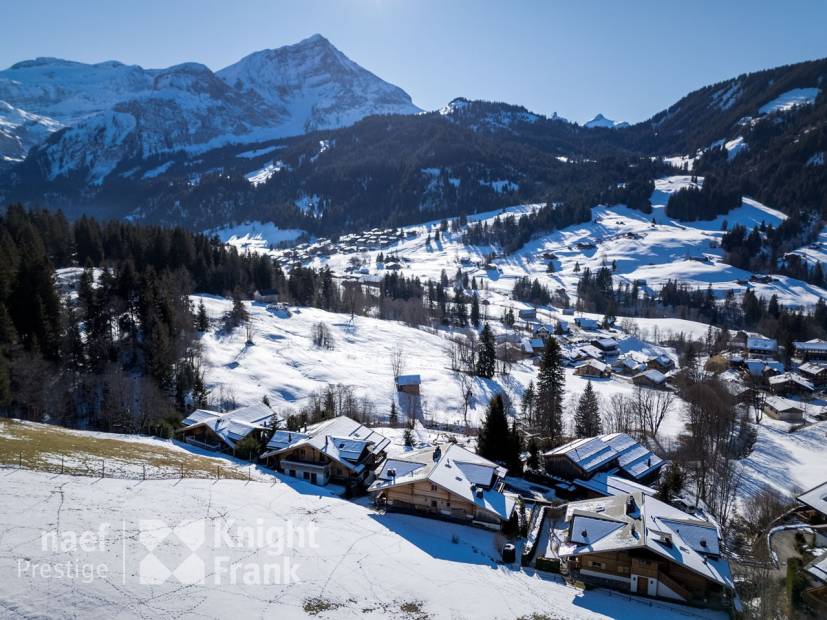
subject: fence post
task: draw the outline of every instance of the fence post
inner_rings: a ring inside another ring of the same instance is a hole
[[[252,465],[251,465],[249,466],[248,467],[248,481],[252,480],[251,479],[251,475]]]
[[[105,460],[102,460],[101,465],[101,478],[105,478]]]
[[[145,463],[142,467],[142,479],[145,480],[146,480],[146,468]]]
[[[216,479],[219,480],[220,478],[220,469],[218,465],[216,467]]]
[[[184,466],[182,462],[180,472],[180,478],[183,479],[184,475]]]
[[[60,473],[63,474],[64,472],[64,456],[61,456],[61,468]]]
[[[18,464],[18,468],[21,469],[22,469],[22,452],[20,452],[19,455]]]

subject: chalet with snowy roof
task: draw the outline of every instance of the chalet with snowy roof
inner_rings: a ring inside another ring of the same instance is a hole
[[[799,365],[798,371],[804,378],[812,383],[816,387],[820,387],[827,384],[827,364],[823,363],[810,362],[806,362],[800,366]]]
[[[596,330],[599,328],[599,324],[597,320],[585,317],[575,317],[574,321],[577,326],[578,327],[583,330]]]
[[[369,483],[372,472],[385,456],[385,450],[390,443],[389,439],[356,421],[343,415],[308,427],[302,431],[277,430],[267,444],[267,448],[260,459],[270,467],[282,473],[309,481],[313,484],[325,485],[330,481],[346,484]]]
[[[177,438],[189,444],[210,450],[229,452],[235,451],[236,444],[250,435],[262,441],[271,428],[278,425],[280,419],[271,409],[262,403],[238,408],[229,412],[222,413],[203,409],[198,409],[189,414],[182,422],[183,427],[174,432]]]
[[[793,343],[794,350],[796,355],[804,360],[827,360],[827,340],[817,339],[814,339],[804,342],[797,341]]]
[[[638,359],[633,354],[627,354],[617,359],[613,364],[614,371],[627,376],[630,376],[638,374],[646,370],[647,366],[646,362]]]
[[[397,391],[408,394],[416,395],[420,394],[421,377],[417,374],[412,374],[410,375],[399,375],[395,380]]]
[[[570,483],[578,489],[577,496],[581,498],[595,498],[619,495],[625,495],[637,492],[654,496],[657,492],[655,489],[640,483],[615,475],[604,472],[600,472],[587,479],[576,478]]]
[[[574,367],[575,369],[574,374],[579,376],[595,378],[605,378],[611,376],[611,368],[609,365],[597,360],[589,359],[578,363]]]
[[[448,443],[436,447],[412,451],[385,461],[368,490],[377,504],[389,510],[406,512],[467,523],[498,530],[511,516],[516,506],[516,496],[503,491],[506,469],[456,444]]]
[[[588,479],[601,472],[606,472],[644,484],[657,480],[660,471],[666,462],[658,456],[625,433],[613,433],[590,438],[578,439],[544,453],[545,469],[550,474],[567,480]]]
[[[737,599],[730,567],[721,550],[719,532],[713,523],[690,515],[646,494],[636,493],[568,503],[563,525],[554,531],[556,551],[561,560],[567,564],[571,576],[576,580],[633,594],[693,605],[723,609],[730,609]]]
[[[648,369],[632,377],[632,382],[638,386],[653,389],[662,389],[666,387],[667,377],[660,371],[653,369]]]
[[[618,356],[618,342],[612,338],[597,338],[592,340],[590,344],[600,350],[603,355],[607,357],[612,356]]]
[[[675,369],[675,363],[672,358],[665,354],[662,354],[649,359],[646,364],[648,369],[653,369],[665,374]]]
[[[799,403],[777,396],[769,396],[764,400],[763,411],[768,416],[777,420],[794,423],[800,423],[804,421],[803,409]]]
[[[797,501],[803,505],[810,513],[807,520],[813,523],[827,523],[827,480],[819,485],[801,494],[797,497]]]
[[[778,351],[778,344],[776,340],[762,337],[747,337],[745,347],[747,355],[754,358],[763,357],[774,357]]]
[[[531,320],[535,320],[537,317],[537,313],[536,308],[528,308],[524,309],[518,309],[518,317],[523,320],[527,321]]]
[[[797,373],[791,372],[785,372],[785,373],[773,376],[768,378],[768,384],[773,393],[783,395],[796,395],[811,394],[814,390],[814,384]]]

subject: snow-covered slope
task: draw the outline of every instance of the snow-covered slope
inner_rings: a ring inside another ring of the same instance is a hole
[[[0,519],[4,534],[0,542],[0,598],[12,617],[66,617],[68,609],[86,618],[222,618],[227,617],[452,619],[546,617],[580,620],[644,617],[655,612],[661,620],[724,618],[726,614],[616,595],[603,590],[582,591],[566,585],[561,578],[499,563],[496,535],[485,530],[408,515],[378,513],[363,505],[335,497],[331,490],[290,478],[274,477],[275,483],[222,480],[144,481],[78,478],[25,471],[9,471],[0,490]],[[52,531],[61,542],[76,532],[84,546],[48,545]],[[86,571],[75,578],[55,578],[56,571],[68,567]]]
[[[594,118],[584,124],[585,127],[590,128],[621,128],[630,126],[626,121],[615,121],[607,118],[602,114],[598,113]]]
[[[0,73],[0,156],[21,158],[31,149],[35,169],[45,171],[47,180],[79,172],[89,184],[98,183],[115,169],[120,161],[182,150],[199,152],[234,142],[258,141],[303,133],[314,129],[342,127],[371,114],[412,113],[420,111],[403,90],[385,82],[353,62],[318,34],[294,45],[255,53],[217,73],[198,63],[187,63],[163,69],[149,69],[112,62],[91,65],[50,58],[21,62]],[[48,135],[64,125],[73,128],[44,141]]]

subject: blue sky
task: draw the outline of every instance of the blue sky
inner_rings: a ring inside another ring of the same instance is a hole
[[[605,2],[422,0],[269,0],[143,0],[139,2],[6,0],[2,11],[4,26],[0,44],[0,65],[4,68],[18,61],[39,56],[54,56],[88,62],[115,59],[148,67],[160,67],[195,60],[217,70],[253,51],[296,42],[318,31],[356,62],[406,90],[420,107],[433,110],[456,96],[507,101],[547,114],[554,112],[581,123],[599,112],[614,119],[636,121],[647,118],[695,88],[749,71],[827,56],[827,2],[791,0],[768,2],[705,1],[683,2],[636,0]]]

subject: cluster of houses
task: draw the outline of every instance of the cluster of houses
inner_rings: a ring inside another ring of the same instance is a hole
[[[758,394],[763,396],[763,412],[770,417],[787,422],[799,424],[805,422],[804,414],[808,407],[807,403],[824,396],[827,389],[827,340],[816,339],[804,342],[794,341],[789,367],[782,360],[788,356],[774,339],[739,334],[733,341],[728,354],[729,364],[741,373],[746,384]],[[827,413],[822,406],[815,405],[809,409],[814,415],[823,416]]]
[[[530,337],[506,332],[497,336],[497,354],[500,359],[516,360],[521,359],[533,359],[535,365],[539,365],[548,338],[553,337],[560,343],[562,356],[567,366],[572,367],[576,375],[595,379],[608,378],[615,374],[627,377],[636,385],[653,389],[665,389],[670,374],[676,369],[675,361],[667,354],[647,355],[640,351],[621,353],[618,341],[610,334],[602,330],[598,320],[585,317],[575,317],[573,322],[579,328],[575,333],[566,320],[561,319],[551,323],[541,323],[536,320],[536,309],[519,310],[519,316],[524,322],[525,331],[530,331]]]
[[[613,433],[573,441],[544,453],[544,480],[555,493],[554,504],[541,508],[538,527],[545,528],[547,545],[538,552],[544,558],[555,557],[571,580],[667,600],[723,608],[734,600],[732,579],[727,562],[721,555],[718,529],[709,521],[656,499],[653,487],[667,462],[627,434]],[[513,518],[518,505],[519,487],[508,486],[505,468],[453,442],[398,452],[388,450],[392,442],[379,432],[343,415],[295,430],[284,429],[283,420],[262,403],[222,413],[200,409],[186,417],[176,437],[204,449],[233,453],[246,438],[253,438],[262,447],[259,462],[283,474],[318,485],[336,483],[352,488],[358,484],[367,491],[378,508],[464,523],[497,531]],[[400,376],[397,381],[401,390],[418,386],[417,376]]]
[[[640,595],[699,606],[726,609],[739,606],[729,565],[721,553],[720,533],[716,525],[702,515],[692,514],[658,499],[651,485],[657,481],[665,461],[625,433],[614,433],[591,438],[579,439],[544,453],[546,471],[558,495],[568,497],[572,500],[561,506],[549,508],[540,527],[546,529],[545,546],[537,551],[544,562],[556,561],[572,580]]]
[[[277,252],[277,257],[289,264],[302,264],[316,257],[326,258],[338,253],[349,253],[366,252],[386,248],[404,238],[416,236],[416,232],[412,230],[406,232],[401,229],[388,228],[384,229],[375,228],[367,231],[343,235],[336,240],[325,238],[319,238],[311,243],[304,243]]]

